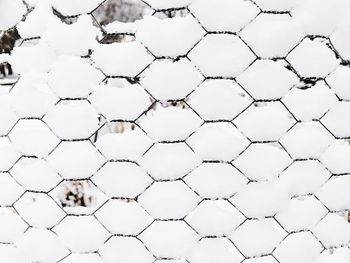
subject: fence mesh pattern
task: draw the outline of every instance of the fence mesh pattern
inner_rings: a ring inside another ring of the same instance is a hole
[[[3,40],[11,29],[19,33],[12,50],[1,49],[0,110],[0,262],[9,263],[78,263],[337,263],[350,262],[350,228],[347,211],[350,207],[350,86],[350,31],[349,24],[350,2],[338,0],[251,0],[84,0],[65,1],[55,0],[0,0],[0,26]]]

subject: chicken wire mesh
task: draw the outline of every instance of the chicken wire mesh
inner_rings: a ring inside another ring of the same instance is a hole
[[[278,263],[349,262],[350,227],[347,221],[349,205],[349,138],[350,92],[347,84],[350,79],[347,16],[350,8],[346,1],[299,1],[189,0],[173,1],[99,0],[63,2],[59,1],[4,1],[0,5],[0,29],[11,29],[3,32],[1,45],[7,47],[2,49],[0,116],[0,259],[5,262],[57,262],[204,263],[211,262]]]

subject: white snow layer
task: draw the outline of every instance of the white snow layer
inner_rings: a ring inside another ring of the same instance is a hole
[[[350,70],[349,66],[350,52],[350,1],[343,0],[106,0],[0,0],[0,37],[4,36],[6,30],[16,27],[21,37],[10,54],[1,54],[0,62],[10,62],[16,76],[0,79],[0,262],[9,263],[53,262],[70,263],[214,263],[350,263],[350,226],[349,222],[350,198]],[[99,26],[102,5],[117,3],[129,13],[141,6],[148,9],[131,22],[115,20]]]

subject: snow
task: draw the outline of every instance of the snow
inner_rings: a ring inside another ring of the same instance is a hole
[[[279,211],[288,203],[289,199],[288,195],[283,186],[275,181],[271,182],[252,182],[250,183],[230,199],[231,203],[238,209],[247,217],[254,218],[261,218],[269,216],[272,216]]]
[[[51,6],[50,1],[44,0],[38,0],[33,10],[27,14],[25,21],[20,21],[17,26],[17,30],[22,38],[28,38],[41,36],[47,30],[49,30],[50,26],[60,20],[56,17],[55,17],[51,10]],[[28,3],[29,5],[29,1],[25,1]]]
[[[276,179],[280,172],[284,170],[291,162],[291,160],[287,153],[277,144],[273,143],[267,143],[261,144],[259,143],[250,145],[239,157],[234,160],[233,164],[247,177],[252,180],[256,180],[260,181]],[[251,165],[252,162],[255,165]]]
[[[41,193],[31,193],[27,192],[17,201],[14,207],[21,215],[24,220],[30,225],[37,228],[50,228],[54,226],[61,220],[64,218],[65,214],[57,205],[52,199],[45,194]],[[45,210],[45,214],[41,212]]]
[[[5,53],[1,53],[0,56],[0,61],[1,63],[6,62],[11,58],[10,54]]]
[[[0,172],[4,172],[8,171],[21,156],[19,152],[15,149],[14,145],[11,142],[7,137],[0,137]]]
[[[349,36],[350,30],[349,26],[343,25],[338,28],[331,34],[330,39],[330,40],[332,44],[335,48],[338,53],[339,51],[340,56],[345,60],[350,60],[350,53],[347,49],[348,44],[349,46],[350,40]]]
[[[138,201],[142,207],[144,207],[151,216],[156,219],[166,220],[167,219],[181,219],[194,209],[201,199],[182,182],[180,181],[176,181],[174,182],[157,182],[153,184],[148,188],[139,196]],[[170,202],[173,206],[168,206]],[[158,202],[154,202],[155,199]]]
[[[182,258],[187,255],[190,249],[196,244],[199,239],[199,237],[185,222],[181,221],[156,221],[142,233],[139,236],[140,238],[151,252],[158,257],[163,258],[176,258],[174,259]]]
[[[0,29],[1,31],[6,30],[16,25],[19,20],[24,16],[27,10],[26,10],[25,6],[21,0],[2,0],[0,4],[0,18],[1,16],[0,25]]]
[[[68,179],[81,179],[90,177],[93,174],[100,168],[105,161],[105,159],[90,142],[84,141],[66,141],[60,143],[57,148],[53,151],[47,159],[49,163],[63,178]]]
[[[108,120],[134,120],[138,117],[151,106],[151,101],[149,96],[145,90],[138,84],[131,84],[126,81],[117,80],[115,83],[107,84],[108,85],[102,84],[90,95],[89,100],[94,107],[95,107],[97,112],[103,115]]]
[[[55,53],[47,44],[40,40],[36,45],[15,47],[11,54],[10,62],[15,72],[22,73],[35,72],[33,73],[47,72],[52,64],[55,60],[57,55]]]
[[[93,53],[91,57],[96,64],[106,75],[115,76],[120,76],[133,77],[137,75],[147,66],[153,61],[153,56],[149,54],[145,48],[138,42],[132,41],[133,42],[117,43],[113,43],[108,45],[104,44],[96,44],[93,48]]]
[[[10,132],[9,136],[14,146],[18,151],[24,155],[29,156],[46,157],[57,146],[60,141],[50,130],[45,123],[39,120],[31,120],[21,119],[16,125]]]
[[[245,221],[242,225],[238,227],[231,237],[232,241],[236,244],[238,248],[246,257],[259,256],[269,254],[273,251],[284,238],[286,236],[286,232],[282,229],[274,219],[266,219],[262,220],[249,220]]]
[[[174,180],[180,178],[184,176],[195,168],[200,164],[200,160],[186,144],[181,142],[179,143],[174,143],[170,144],[164,143],[158,143],[154,145],[150,149],[138,162],[152,177],[159,180],[163,179]]]
[[[190,4],[193,0],[145,0],[145,2],[152,6],[154,9],[159,10],[175,8],[179,8],[184,7]]]
[[[192,49],[188,55],[190,59],[198,68],[203,75],[211,77],[215,77],[219,76],[226,77],[234,77],[238,75],[254,61],[255,57],[253,53],[249,49],[237,36],[224,34],[208,34]]]
[[[15,86],[9,95],[10,104],[15,112],[21,117],[28,118],[33,117],[40,118],[57,103],[58,99],[53,93],[48,85],[46,81],[47,81],[45,74],[27,73],[21,75]]]
[[[184,55],[204,36],[204,31],[195,19],[190,14],[185,17],[177,17],[170,19],[161,19],[151,16],[146,16],[140,24],[136,33],[136,39],[150,50],[152,54],[158,57],[175,57]],[[182,39],[182,42],[177,40]]]
[[[350,151],[350,145],[348,141],[336,140],[333,144],[329,146],[320,158],[321,162],[333,173],[337,174],[348,173],[350,170],[350,164],[347,160],[347,155]]]
[[[317,82],[314,86],[308,89],[304,89],[295,87],[288,92],[282,99],[283,103],[285,104],[294,116],[299,120],[305,121],[309,121],[319,119],[337,102],[337,98],[332,90],[322,82]]]
[[[262,10],[267,11],[274,11],[278,12],[285,11],[289,11],[294,7],[297,5],[298,1],[300,2],[300,0],[286,0],[282,1],[276,0],[254,0],[254,1]]]
[[[287,63],[284,61],[260,60],[256,60],[250,67],[237,77],[237,82],[241,84],[246,91],[256,100],[272,99],[276,99],[280,98],[288,92],[290,88],[291,88],[298,83],[298,78],[294,73],[287,69]]]
[[[71,55],[84,56],[88,54],[89,50],[95,47],[97,43],[96,37],[101,35],[100,30],[96,27],[93,26],[93,21],[91,16],[79,16],[78,20],[74,23],[70,25],[65,24],[60,22],[52,23],[48,29],[42,34],[42,41],[48,45],[51,49],[57,53],[67,55]]]
[[[52,262],[73,263],[186,263],[346,263],[350,258],[348,216],[350,207],[349,122],[349,25],[350,4],[345,0],[216,0],[73,0],[69,1],[47,0],[2,0],[0,4],[0,47],[6,45],[7,30],[15,26],[22,38],[16,40],[10,54],[0,54],[0,62],[10,62],[15,74],[0,77],[0,261],[7,263]]]
[[[63,101],[59,103],[52,109],[46,114],[43,120],[60,139],[66,139],[68,140],[84,138],[88,138],[98,129],[99,125],[99,121],[97,113],[94,109],[91,104],[84,100],[78,101]]]
[[[317,200],[314,196],[305,196],[301,197],[293,198],[287,206],[277,213],[276,219],[287,231],[292,232],[300,231],[310,229],[314,229],[315,225],[328,213],[327,209],[323,206],[321,202]]]
[[[141,85],[151,93],[156,99],[163,100],[173,100],[182,99],[192,91],[203,81],[203,77],[188,59],[182,59],[174,62],[170,60],[157,60],[153,63],[150,66],[144,73],[144,74],[141,78]]]
[[[60,56],[51,67],[50,71],[48,75],[48,84],[54,93],[61,98],[83,98],[88,96],[98,85],[104,78],[103,74],[99,71],[94,68],[87,60],[74,56]]]
[[[228,235],[234,231],[244,220],[244,216],[225,200],[205,200],[198,205],[185,219],[201,236],[221,236]]]
[[[2,103],[1,101],[0,110],[0,124],[1,122],[0,130],[0,136],[3,135],[7,135],[8,133],[15,124],[17,122],[18,118],[17,114],[14,111],[10,106],[9,103]]]
[[[249,142],[232,124],[224,122],[220,122],[216,123],[207,123],[200,127],[191,137],[187,139],[187,142],[199,157],[203,160],[211,160],[226,161],[230,161],[236,157],[248,146]]]
[[[350,80],[350,68],[343,66],[339,65],[330,75],[327,76],[326,81],[327,83],[341,99],[348,100],[350,100],[350,91],[347,86],[347,84]]]
[[[337,176],[336,177],[332,177],[329,181],[324,184],[321,189],[317,192],[317,196],[322,203],[328,208],[334,211],[338,211],[348,209],[350,208],[350,199],[346,193],[346,189],[350,186],[350,176]]]
[[[136,202],[128,202],[124,200],[119,200],[115,199],[113,200],[109,200],[96,214],[97,219],[113,234],[134,235],[138,234],[150,224],[153,220],[151,216]]]
[[[4,260],[6,260],[10,262],[16,262],[20,263],[25,262],[26,258],[21,253],[18,248],[17,249],[14,245],[8,244],[1,244],[0,247],[0,252]]]
[[[312,78],[312,77],[321,78],[326,77],[330,73],[338,66],[339,62],[332,50],[327,47],[324,39],[318,39],[312,40],[306,37],[292,52],[288,54],[287,59],[293,66],[298,73],[302,76]]]
[[[40,261],[45,262],[54,262],[59,260],[63,258],[69,254],[69,250],[63,246],[58,237],[50,230],[33,228],[31,226],[19,240],[15,243],[19,250],[21,255],[25,256],[26,259],[30,262]],[[40,246],[37,245],[40,244]]]
[[[291,234],[284,239],[277,249],[272,254],[281,262],[290,263],[309,262],[313,262],[322,250],[323,250],[321,245],[313,235],[309,232],[300,232]]]
[[[111,160],[115,160],[119,159],[124,160],[130,160],[135,161],[139,159],[146,151],[152,144],[152,140],[137,126],[132,129],[130,123],[117,122],[115,127],[109,123],[102,127],[98,134],[102,133],[95,143],[95,145],[99,150],[107,159]],[[121,127],[125,129],[120,132],[116,128]],[[111,130],[114,128],[116,130]]]
[[[124,237],[116,236],[108,240],[106,244],[99,250],[101,257],[109,262],[120,262],[141,263],[150,263],[154,261],[154,258],[141,242],[137,239],[133,237]],[[118,251],[118,253],[114,252]]]
[[[251,258],[244,261],[244,263],[275,263],[277,262],[276,259],[275,259],[271,256],[263,256],[261,257]]]
[[[104,0],[69,0],[69,4],[67,4],[68,2],[67,0],[65,1],[55,0],[51,0],[52,6],[65,16],[73,16],[90,12],[97,8],[103,1]]]
[[[47,162],[42,159],[32,158],[21,158],[14,166],[11,170],[11,174],[17,182],[19,182],[25,189],[33,191],[45,192],[50,190],[58,184],[62,179],[48,164]],[[40,181],[40,184],[36,183]]]
[[[0,173],[0,205],[5,207],[6,206],[10,206],[23,194],[25,190],[11,177],[9,173]]]
[[[135,34],[140,24],[140,22],[141,21],[137,20],[133,22],[126,22],[128,23],[118,21],[114,21],[102,27],[109,33],[124,33]],[[131,36],[131,39],[134,39],[134,36]]]
[[[81,262],[92,263],[103,263],[102,259],[100,257],[97,253],[79,254],[75,254],[73,253],[61,261],[63,263],[77,263]]]
[[[149,112],[141,118],[137,122],[140,126],[153,140],[158,141],[175,141],[184,140],[197,129],[199,128],[203,121],[190,109],[185,109],[175,106],[162,107],[161,105],[157,105],[156,111]]]
[[[288,152],[294,159],[298,159],[319,158],[322,153],[326,150],[326,148],[332,144],[334,140],[334,138],[319,122],[315,121],[305,122],[298,123],[281,138],[280,143],[285,147]]]
[[[298,195],[302,195],[316,193],[324,183],[328,180],[331,175],[327,169],[321,164],[316,160],[305,160],[303,161],[297,161],[291,164],[280,176],[280,183],[285,185],[286,189],[291,196]]]
[[[349,261],[350,257],[350,253],[348,248],[344,247],[345,248],[339,248],[335,250],[335,251],[331,253],[329,250],[326,250],[319,256],[315,262],[318,263],[337,262],[341,263],[345,263]]]
[[[302,31],[299,25],[287,14],[266,14],[262,13],[248,25],[244,28],[240,34],[242,38],[252,49],[259,57],[268,58],[283,57],[287,55],[289,51],[299,43],[303,37]]]
[[[251,140],[256,141],[265,141],[278,140],[287,131],[292,127],[295,122],[294,118],[292,116],[283,105],[283,104],[277,101],[270,102],[258,102],[253,104],[246,110],[236,118],[233,122],[238,128],[241,132]],[[254,122],[250,121],[254,118]]]
[[[234,82],[230,80],[206,80],[191,94],[189,98],[188,103],[204,120],[231,120],[249,106],[252,100],[247,94],[239,85]]]
[[[133,163],[127,162],[108,162],[92,177],[92,181],[103,191],[109,196],[112,197],[133,198],[137,196],[143,192],[147,186],[149,186],[152,182],[152,180],[142,168]]]
[[[252,3],[248,1],[240,0],[221,0],[217,1],[207,0],[193,0],[189,7],[190,10],[198,20],[203,27],[208,31],[218,31],[237,32],[249,23],[259,13],[259,9]],[[216,12],[220,12],[220,16],[215,16]]]
[[[17,212],[13,211],[13,209],[5,207],[1,207],[0,210],[0,239],[4,241],[2,242],[8,243],[12,243],[20,237],[24,232],[27,228],[28,226],[21,218]]]
[[[329,213],[317,224],[313,231],[325,247],[331,247],[344,246],[349,242],[350,226],[345,218],[335,213]]]
[[[310,0],[302,1],[298,0],[297,3],[291,11],[291,15],[295,18],[296,22],[301,25],[305,34],[310,35],[317,35],[328,36],[334,32],[337,28],[345,22],[348,14],[349,6],[349,2],[345,0],[327,1],[329,0]]]
[[[230,241],[225,238],[205,238],[200,241],[194,248],[189,257],[192,263],[209,263],[218,260],[223,263],[239,263],[244,258],[233,245]]]
[[[1,244],[0,247],[0,252],[2,256],[3,259],[8,261],[11,262],[16,262],[20,263],[25,262],[26,258],[24,256],[19,250],[19,249],[14,246],[10,244]]]
[[[337,100],[337,102],[333,104],[333,106],[325,115],[321,120],[321,121],[334,135],[335,136],[339,138],[349,137],[349,131],[350,123],[348,120],[349,111],[350,107],[350,103],[346,101],[342,101],[338,102]]]
[[[105,228],[99,223],[95,217],[91,216],[66,216],[60,223],[51,230],[58,235],[60,240],[70,251],[78,253],[82,253],[93,252],[97,250],[106,240],[109,236],[109,234]]]
[[[203,198],[228,198],[242,189],[248,181],[243,174],[242,174],[235,168],[229,164],[219,163],[203,163],[184,178],[185,182]]]

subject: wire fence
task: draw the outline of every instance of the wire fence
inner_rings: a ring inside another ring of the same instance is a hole
[[[310,263],[319,258],[338,255],[349,256],[348,198],[346,188],[349,184],[347,155],[349,148],[347,126],[341,123],[348,114],[348,101],[337,81],[339,68],[348,68],[348,60],[343,59],[332,38],[321,35],[296,36],[283,42],[285,35],[278,31],[263,31],[259,39],[258,31],[276,18],[277,26],[294,17],[289,10],[265,10],[251,1],[240,1],[244,15],[234,23],[231,30],[212,19],[206,19],[210,1],[198,1],[188,6],[156,9],[152,4],[139,1],[106,1],[88,14],[101,33],[96,50],[87,47],[88,52],[66,60],[44,72],[27,74],[27,68],[13,76],[8,64],[0,64],[2,102],[0,116],[0,259],[9,262],[244,262]],[[108,22],[116,17],[122,22],[143,21],[145,15],[151,15],[156,19],[152,27],[128,28],[124,31],[112,30]],[[66,15],[55,8],[52,13],[68,27],[76,25],[82,15]],[[16,49],[36,47],[44,36],[17,40]],[[174,39],[174,34],[178,41],[167,47],[168,41]],[[220,20],[220,15],[213,10],[211,16]],[[177,30],[177,24],[181,30],[193,30],[189,33]]]

